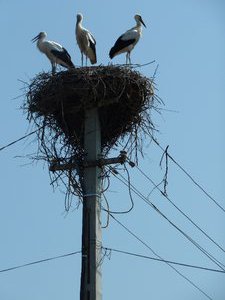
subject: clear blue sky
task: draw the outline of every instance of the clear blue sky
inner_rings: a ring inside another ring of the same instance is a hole
[[[161,116],[153,112],[153,117],[159,131],[156,136],[163,146],[169,145],[170,152],[211,195],[224,207],[225,144],[224,140],[225,58],[225,3],[221,0],[185,0],[105,1],[22,1],[0,0],[1,51],[1,73],[0,147],[30,131],[28,122],[20,109],[24,97],[15,98],[23,93],[21,80],[28,82],[39,72],[51,70],[49,62],[29,40],[41,31],[46,31],[49,38],[63,44],[70,53],[75,64],[80,65],[80,54],[74,37],[75,17],[79,11],[84,14],[84,25],[91,30],[97,41],[98,64],[109,64],[108,52],[119,35],[134,25],[133,15],[140,12],[147,27],[143,29],[143,36],[131,56],[133,62],[142,64],[155,60],[155,64],[144,67],[140,70],[143,75],[150,77],[159,63],[156,81],[159,95],[166,104]],[[6,268],[37,260],[80,250],[81,240],[81,207],[70,211],[66,218],[64,212],[64,196],[60,189],[52,191],[47,166],[42,163],[30,164],[29,160],[21,157],[36,151],[36,142],[33,137],[0,152],[1,168],[0,235],[0,270]],[[109,261],[106,257],[103,264],[103,299],[111,300],[118,299],[135,299],[201,300],[207,298],[164,263],[113,253]],[[6,300],[44,300],[79,299],[80,269],[80,255],[74,256],[0,274],[0,298]],[[122,215],[117,218],[165,259],[213,268],[219,268],[206,257],[138,197],[134,195],[135,207],[130,214]],[[174,164],[169,162],[168,194],[171,199],[219,244],[225,247],[225,214],[190,181]],[[225,263],[225,253],[208,240],[180,214],[155,189],[149,199],[183,230],[220,261]],[[176,268],[191,280],[213,299],[221,300],[225,298],[225,274],[178,267]],[[103,246],[154,256],[151,252],[136,240],[114,221],[110,220],[109,228],[103,230]],[[159,165],[162,152],[152,143],[146,141],[144,159],[140,159],[140,168],[157,183],[164,177]],[[119,181],[113,179],[108,196],[111,209],[117,210],[129,208],[129,198],[127,190]],[[153,186],[135,169],[130,170],[132,183],[147,197]],[[125,63],[125,55],[114,58],[114,63]]]

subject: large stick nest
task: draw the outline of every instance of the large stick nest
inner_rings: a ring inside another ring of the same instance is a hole
[[[47,73],[40,73],[32,80],[28,87],[24,107],[28,115],[29,120],[34,122],[40,129],[38,132],[39,148],[42,154],[42,157],[50,163],[53,159],[59,162],[68,162],[68,160],[78,163],[84,159],[84,130],[85,110],[95,107],[98,107],[101,128],[101,138],[102,152],[106,155],[119,141],[124,143],[131,151],[141,149],[140,145],[143,134],[151,134],[154,127],[150,115],[151,109],[157,106],[155,99],[153,88],[153,80],[143,76],[132,68],[125,66],[110,66],[105,66],[78,68],[71,71],[60,72],[54,75]]]

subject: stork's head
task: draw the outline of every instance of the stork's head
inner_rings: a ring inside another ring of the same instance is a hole
[[[45,32],[41,32],[30,41],[35,42],[39,40],[43,39],[47,37],[47,33]]]
[[[142,15],[136,14],[134,17],[135,21],[136,19],[137,24],[141,24],[139,23],[143,24],[144,27],[146,27],[146,26],[141,16]]]
[[[81,22],[83,19],[83,15],[80,13],[78,13],[77,16],[77,22]]]

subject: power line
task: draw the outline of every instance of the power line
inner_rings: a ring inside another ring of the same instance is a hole
[[[148,199],[135,187],[133,186],[135,185],[130,184],[130,189],[140,198],[147,204],[151,207],[162,217],[169,222],[170,226],[171,225],[177,230],[188,240],[197,248],[206,256],[219,267],[223,270],[225,271],[223,263],[222,263],[215,258],[215,257],[202,247],[194,240],[187,234],[174,223],[163,213]],[[119,180],[128,187],[128,185],[125,178],[119,173],[118,173],[123,179],[120,178],[115,174],[111,171],[112,174]]]
[[[176,265],[180,266],[185,267],[196,269],[200,269],[201,270],[214,272],[221,273],[225,274],[225,271],[216,269],[209,268],[207,267],[199,266],[191,264],[184,263],[168,260],[161,259],[144,255],[143,254],[135,253],[123,250],[116,249],[107,247],[102,247],[102,249],[108,250],[110,251],[119,253],[124,254],[141,258],[155,261],[162,262],[169,264]]]
[[[120,211],[113,211],[109,209],[109,207],[108,202],[104,193],[107,190],[105,190],[102,192],[104,200],[106,201],[108,207],[106,210],[102,205],[102,208],[105,212],[115,214],[126,214],[130,212],[134,207],[134,203],[130,187],[130,181],[131,183],[129,171],[128,170],[125,165],[124,165],[126,173],[127,173],[127,180],[129,188],[128,187],[129,196],[131,204],[130,208],[126,210]]]
[[[109,215],[122,227],[131,235],[136,239],[143,245],[153,253],[158,258],[163,260],[163,258],[159,255],[145,242],[129,229],[117,219],[111,214]],[[176,273],[188,282],[194,287],[208,298],[208,299],[213,300],[208,294],[207,294],[198,286],[186,276],[184,275],[179,271],[171,264],[167,262],[165,262],[169,267],[173,269]]]
[[[39,128],[35,130],[26,135],[25,135],[22,137],[12,142],[11,142],[8,144],[0,148],[0,152],[1,151],[9,147],[22,140],[28,137],[29,136],[33,135],[35,133],[42,128]]]
[[[0,273],[11,271],[17,269],[22,268],[36,264],[37,264],[49,261],[58,259],[63,258],[77,254],[81,253],[81,251],[75,251],[77,252],[73,252],[66,254],[57,256],[49,258],[47,258],[40,260],[28,263],[21,265],[16,266],[5,269],[0,270]]]
[[[225,252],[224,248],[220,245],[211,237],[202,229],[201,229],[199,225],[198,225],[185,213],[169,198],[167,194],[161,190],[157,184],[145,173],[136,165],[135,166],[141,174],[151,182],[154,186],[175,208],[187,219],[202,233],[212,242],[221,250],[225,253]]]
[[[135,193],[151,207],[157,212],[165,219],[177,230],[186,238],[196,247],[212,261],[223,270],[225,270],[225,265],[215,258],[215,257],[202,247],[193,239],[181,229],[174,223],[163,213],[148,199],[135,187],[131,184],[129,185],[131,186],[134,193]],[[118,173],[123,179],[123,180],[127,181],[126,180],[120,173]],[[126,186],[128,186],[126,183],[125,181]],[[119,179],[117,176],[116,177]]]
[[[152,257],[141,254],[126,251],[102,246],[102,249],[129,255],[156,261],[163,262],[168,264],[172,264],[187,267],[209,271],[221,273],[225,273],[225,271],[210,268],[206,267],[200,266],[184,263],[173,261],[157,258]],[[60,258],[64,258],[70,256],[81,253],[81,251],[75,251],[77,252],[73,252],[66,254],[62,255],[44,259],[28,263],[21,265],[16,266],[5,269],[0,270],[0,273],[6,272],[20,268],[23,268],[28,266],[45,262],[58,259]],[[119,224],[121,223],[119,221],[114,218]]]
[[[192,175],[183,168],[185,167],[182,167],[180,163],[179,163],[167,152],[168,157],[169,157],[174,164],[178,166],[178,167],[199,189],[211,200],[215,203],[218,208],[219,208],[224,212],[225,212],[225,208],[214,199],[200,184],[194,179]],[[157,146],[164,152],[165,150],[156,139],[152,136],[152,139]]]

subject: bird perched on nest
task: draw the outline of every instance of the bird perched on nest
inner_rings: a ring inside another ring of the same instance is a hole
[[[82,26],[83,15],[79,13],[78,15],[77,13],[76,32],[76,37],[77,43],[80,49],[81,53],[81,62],[83,67],[83,55],[87,56],[86,57],[86,66],[87,64],[87,59],[88,57],[91,63],[91,64],[95,64],[97,62],[96,53],[96,46],[95,48],[96,43],[95,39],[91,33],[86,29],[83,27]]]
[[[39,50],[47,56],[51,63],[52,67],[52,74],[56,73],[56,68],[57,64],[58,64],[66,68],[71,69],[75,67],[71,60],[71,57],[65,48],[59,44],[53,41],[46,40],[47,34],[46,32],[40,32],[37,36],[32,39],[32,43],[37,41],[37,46]]]
[[[114,45],[111,49],[109,53],[109,55],[111,59],[117,55],[121,54],[126,52],[126,64],[131,64],[130,54],[133,49],[139,40],[141,36],[142,32],[142,24],[143,24],[145,28],[146,26],[140,15],[136,14],[134,17],[136,24],[137,25],[127,31],[118,38]]]

